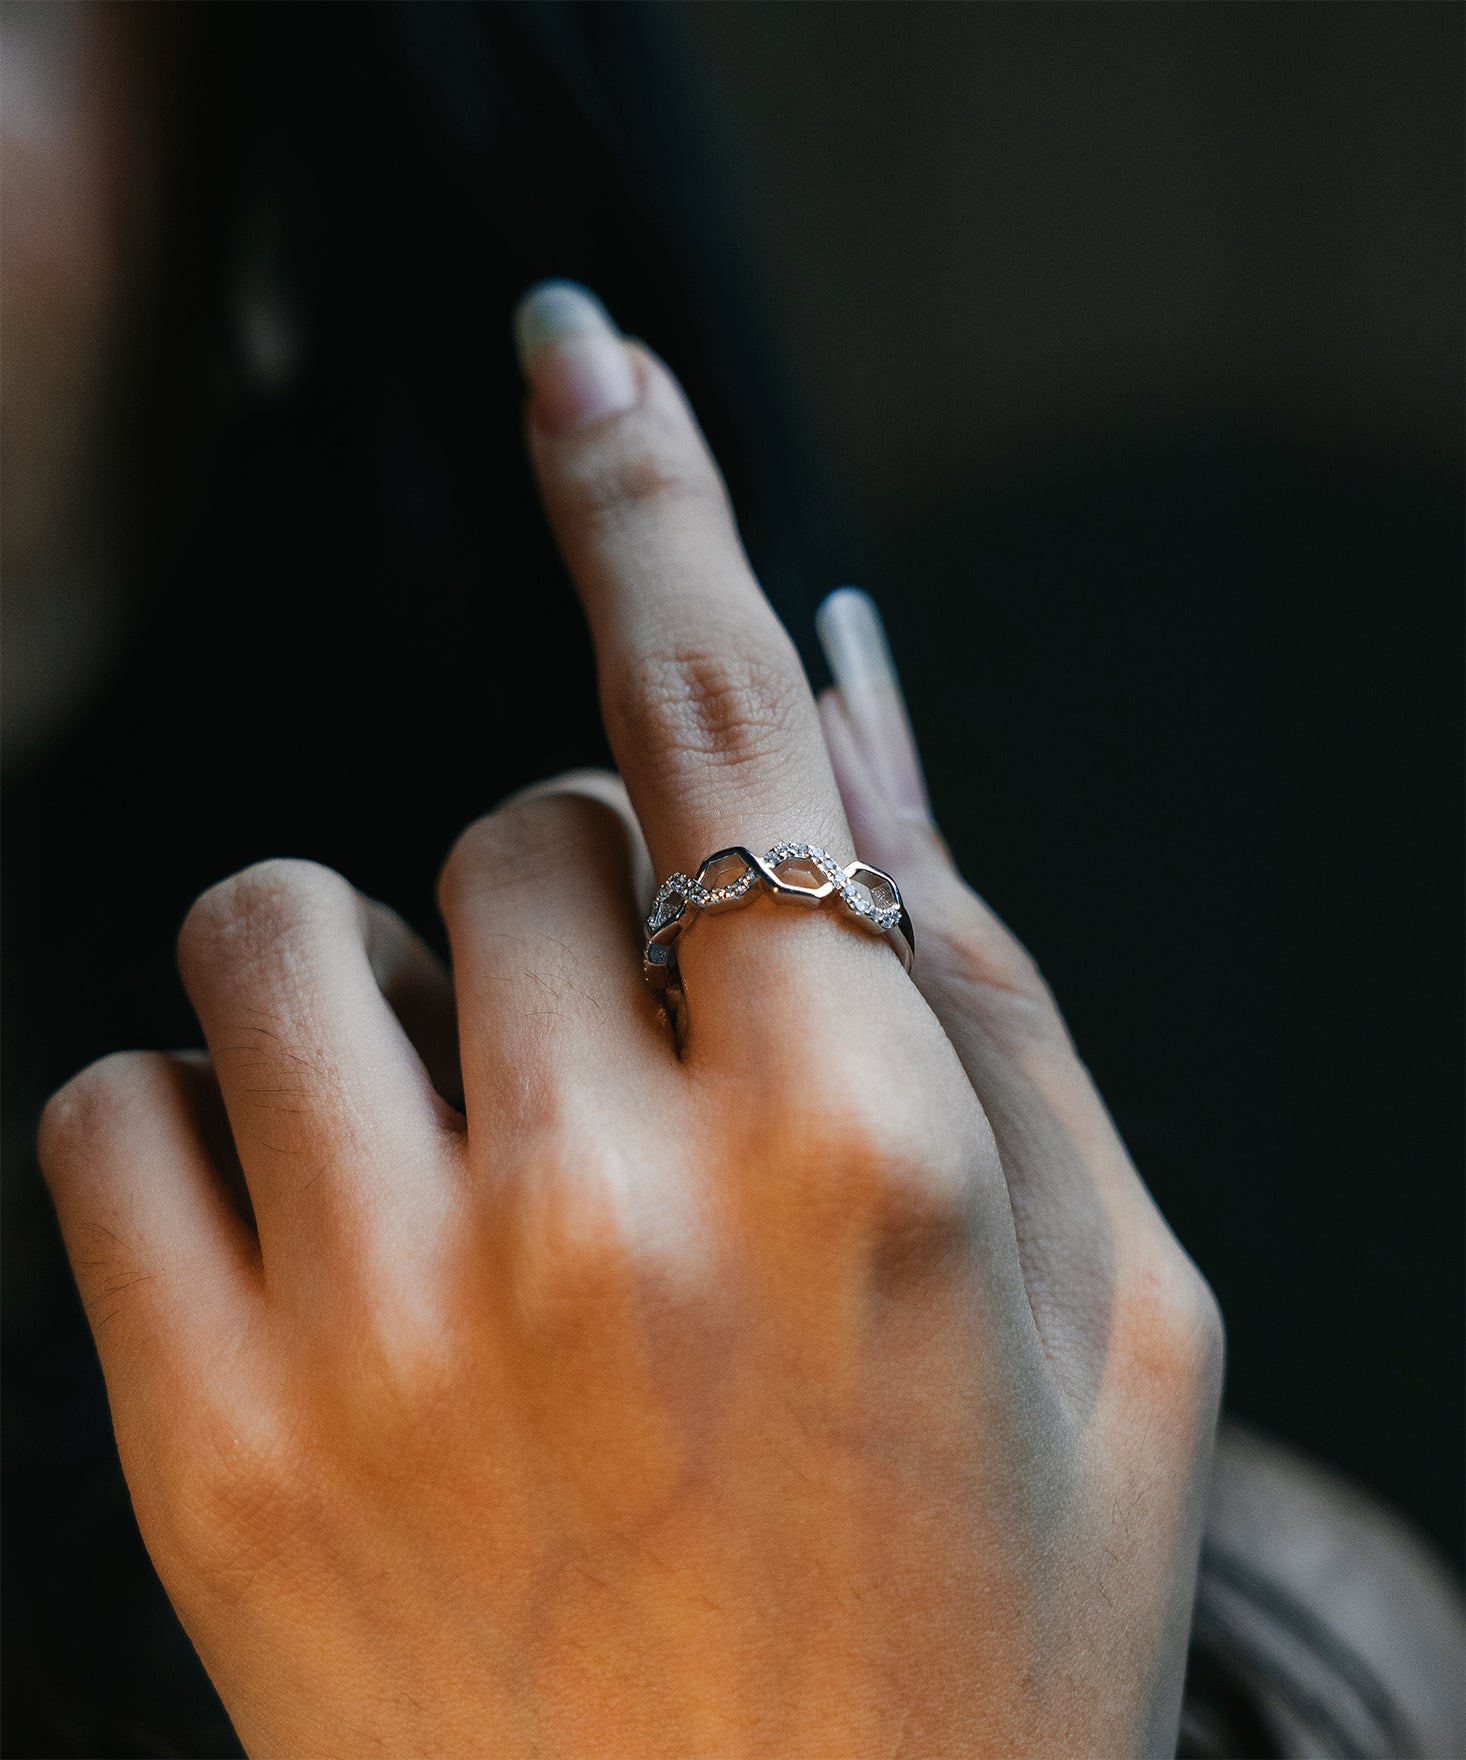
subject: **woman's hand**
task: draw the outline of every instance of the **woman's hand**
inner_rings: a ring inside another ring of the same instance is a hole
[[[791,645],[748,571],[716,470],[674,382],[654,357],[605,328],[584,296],[552,286],[521,313],[532,451],[548,512],[593,624],[607,726],[624,780],[572,775],[514,799],[463,833],[440,880],[454,986],[397,919],[324,868],[269,861],[210,890],[184,923],[179,958],[209,1055],[116,1055],[76,1077],[47,1108],[41,1151],[107,1377],[123,1464],[152,1559],[254,1756],[915,1756],[1172,1754],[1197,1544],[1220,1377],[1221,1331],[1212,1296],[1149,1202],[1031,961],[954,873],[928,821],[896,694],[858,600],[838,600],[826,631],[844,688],[818,713]],[[647,871],[691,870],[715,848],[804,840],[894,871],[917,924],[916,984],[882,942],[826,911],[783,912],[766,899],[701,924],[681,950],[693,1028],[680,1059],[639,970]]]

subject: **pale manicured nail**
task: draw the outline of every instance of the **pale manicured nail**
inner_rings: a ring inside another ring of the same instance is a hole
[[[633,408],[639,394],[632,359],[621,336],[602,303],[586,289],[573,282],[556,280],[539,283],[524,296],[514,314],[513,327],[519,363],[532,392],[535,423],[552,435],[567,435],[597,420]]]
[[[848,719],[870,774],[888,808],[900,818],[930,819],[929,802],[907,710],[879,612],[869,594],[847,586],[828,594],[816,613],[816,629]]]

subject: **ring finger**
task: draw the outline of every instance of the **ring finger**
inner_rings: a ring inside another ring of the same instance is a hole
[[[445,863],[438,896],[452,947],[458,1005],[463,1077],[470,1140],[502,1142],[505,1135],[563,1125],[568,1108],[579,1104],[600,1125],[648,1070],[655,1070],[665,1057],[665,1038],[650,998],[639,981],[640,913],[632,877],[645,858],[629,803],[614,776],[580,771],[515,797],[465,830]]]

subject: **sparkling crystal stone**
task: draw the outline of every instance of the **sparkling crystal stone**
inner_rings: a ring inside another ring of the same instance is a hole
[[[677,919],[686,907],[686,898],[681,892],[673,891],[663,896],[658,896],[648,921],[650,926],[654,931]]]

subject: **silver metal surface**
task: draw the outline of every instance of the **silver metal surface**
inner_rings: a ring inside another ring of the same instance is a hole
[[[679,1047],[687,1036],[688,1014],[677,954],[678,942],[697,916],[738,907],[762,892],[778,902],[817,907],[835,899],[851,922],[887,939],[909,974],[914,961],[914,931],[896,882],[890,875],[858,860],[843,867],[817,845],[781,842],[761,857],[738,845],[709,855],[693,876],[676,872],[661,885],[646,920],[647,937],[643,966],[645,980],[659,998],[670,1019]]]

